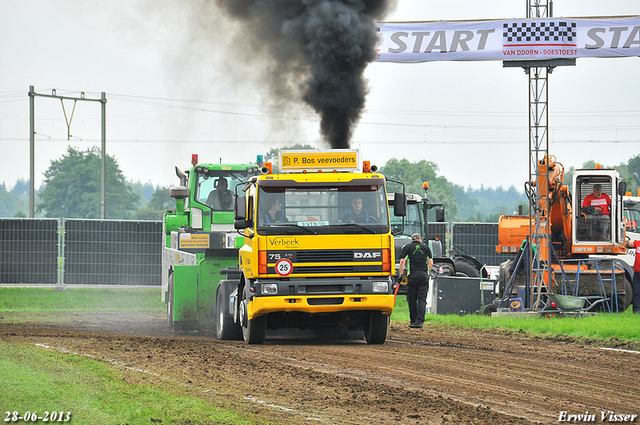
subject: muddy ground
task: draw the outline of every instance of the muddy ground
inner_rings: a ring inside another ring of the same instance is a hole
[[[561,337],[543,339],[514,332],[504,334],[488,331],[467,331],[428,326],[421,330],[392,323],[387,343],[372,347],[360,340],[342,341],[277,337],[268,338],[264,345],[249,346],[239,341],[219,341],[207,334],[176,333],[168,329],[164,317],[136,314],[125,318],[91,314],[73,316],[73,324],[39,323],[10,324],[0,318],[0,339],[10,342],[27,342],[96,357],[122,370],[132,382],[142,381],[181,386],[191,395],[221,406],[251,413],[260,419],[287,424],[497,424],[557,423],[562,415],[595,415],[595,423],[603,423],[600,413],[640,414],[640,354],[635,347],[611,341],[595,343],[587,341],[577,342]]]

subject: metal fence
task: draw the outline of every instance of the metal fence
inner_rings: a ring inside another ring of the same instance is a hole
[[[59,236],[58,232],[59,224],[59,219],[0,219],[0,283],[23,283],[27,284],[46,283],[56,283],[58,279]]]
[[[159,285],[161,281],[161,262],[163,237],[162,230],[162,222],[156,221],[71,220],[64,219],[64,283],[73,284],[132,285]]]
[[[454,248],[464,254],[474,257],[484,264],[493,266],[497,266],[508,259],[513,258],[516,254],[510,254],[496,253],[495,248],[498,243],[498,223],[452,223],[451,228],[451,244],[450,248]]]
[[[163,238],[161,221],[82,220],[76,219],[0,219],[0,283],[25,284],[87,284],[110,285],[161,285],[161,261]]]
[[[74,219],[0,219],[0,284],[85,284],[108,285],[160,285],[163,238],[161,221],[86,220]],[[454,248],[460,252],[477,258],[481,263],[494,266],[514,256],[507,254],[497,254],[494,249],[498,242],[497,223],[429,223],[430,238],[438,237],[448,249]]]

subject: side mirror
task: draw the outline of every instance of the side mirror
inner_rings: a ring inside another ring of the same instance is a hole
[[[394,203],[393,201],[394,209],[394,216],[405,216],[406,214],[406,207],[407,201],[406,194],[404,193],[395,193],[394,196]]]
[[[627,189],[627,183],[624,181],[620,181],[618,184],[618,194],[619,196],[623,196],[626,193]]]
[[[444,222],[445,220],[445,213],[444,208],[436,208],[435,210],[436,222]]]
[[[246,196],[238,196],[235,198],[234,209],[234,217],[236,221],[240,220],[241,221],[245,221],[247,217],[246,212]]]
[[[234,223],[234,227],[236,230],[245,229],[253,226],[251,225],[253,224],[251,220],[235,220]]]

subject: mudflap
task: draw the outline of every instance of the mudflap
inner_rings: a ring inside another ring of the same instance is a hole
[[[193,330],[197,328],[198,323],[197,300],[197,284],[198,266],[186,266],[174,265],[173,312],[174,330]]]
[[[224,278],[223,269],[233,266],[237,264],[237,250],[235,255],[224,257],[220,253],[213,256],[206,257],[199,263],[199,267],[197,287],[197,314],[198,328],[207,331],[211,331],[215,328],[216,318],[216,296],[220,281]],[[224,251],[225,256],[231,253]]]
[[[242,339],[242,330],[240,324],[234,322],[235,300],[237,292],[238,280],[220,280],[216,293],[216,318],[215,325],[216,337],[221,340],[235,340]]]

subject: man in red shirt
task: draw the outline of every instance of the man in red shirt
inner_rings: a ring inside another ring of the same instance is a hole
[[[610,220],[610,215],[611,199],[608,194],[602,192],[602,188],[600,184],[595,184],[593,187],[593,192],[585,197],[582,204],[582,211],[586,217],[595,219],[593,222],[589,223],[590,232],[588,238],[599,241],[604,241],[609,239],[610,231],[609,232]]]
[[[608,194],[602,192],[602,188],[600,184],[595,184],[593,188],[593,193],[586,196],[583,201],[582,208],[589,207],[594,207],[595,212],[589,214],[610,216],[611,199]]]
[[[632,282],[633,294],[633,298],[632,302],[633,306],[633,313],[640,314],[640,240],[634,241],[627,241],[621,245],[626,248],[630,248],[635,250],[635,259],[633,268],[634,274]]]

